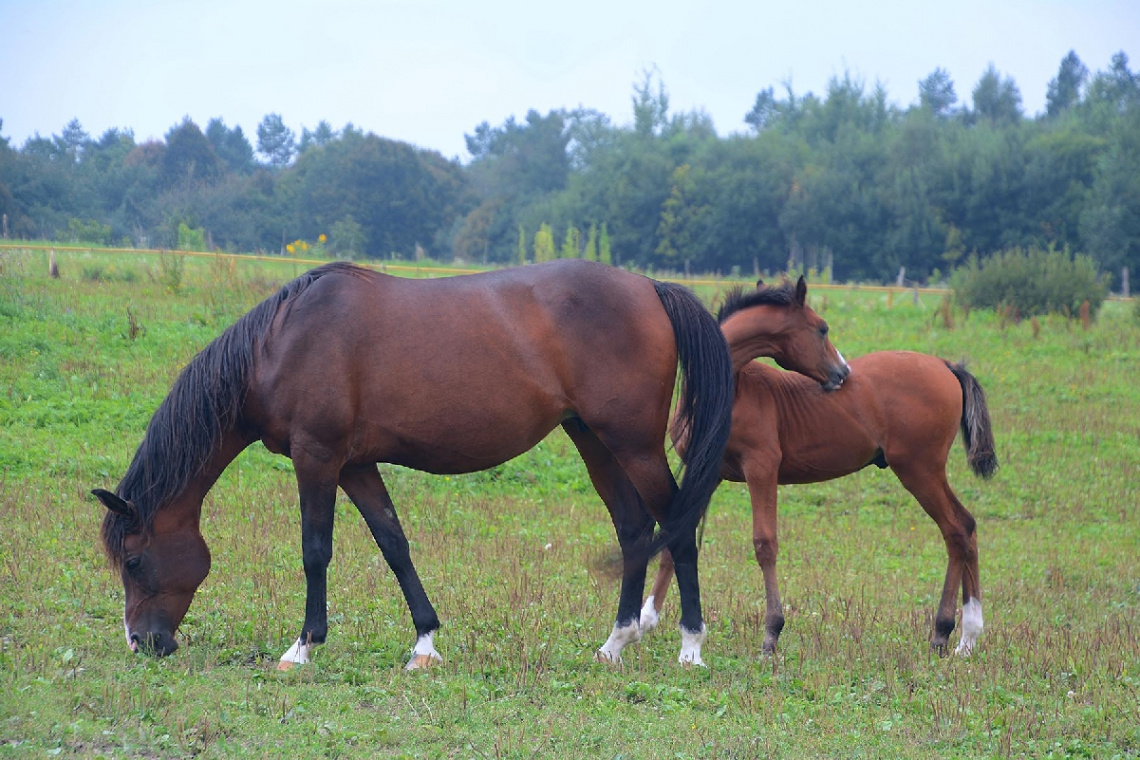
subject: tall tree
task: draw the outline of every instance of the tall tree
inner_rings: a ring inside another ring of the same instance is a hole
[[[166,149],[162,159],[162,180],[166,187],[185,180],[212,180],[221,174],[221,162],[207,139],[195,123],[187,116],[180,124],[172,128],[166,135]]]
[[[205,135],[216,153],[230,170],[241,173],[248,173],[256,167],[253,148],[239,125],[231,129],[227,128],[223,120],[219,117],[210,120],[207,125]]]
[[[295,152],[295,134],[285,125],[281,116],[276,113],[270,113],[264,117],[257,128],[258,152],[263,155],[271,166],[279,169],[288,165],[292,159]]]
[[[1057,76],[1048,83],[1046,102],[1046,111],[1048,116],[1056,117],[1076,104],[1080,100],[1081,89],[1087,80],[1089,73],[1088,69],[1080,60],[1074,51],[1070,50],[1066,56],[1062,59]]]
[[[1021,93],[1011,77],[1002,77],[991,62],[972,92],[975,116],[995,124],[1015,124],[1020,121],[1022,115],[1021,106]]]
[[[936,116],[948,116],[957,100],[953,82],[949,74],[945,69],[938,67],[924,79],[919,82],[919,91],[920,107],[927,109]]]

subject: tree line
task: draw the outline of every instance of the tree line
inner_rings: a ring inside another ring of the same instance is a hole
[[[304,240],[343,257],[450,259],[508,264],[574,255],[655,270],[743,272],[814,268],[842,281],[892,281],[902,267],[911,281],[936,280],[971,257],[1027,246],[1088,254],[1103,271],[1140,270],[1140,77],[1122,51],[1095,74],[1071,51],[1047,86],[1045,112],[1028,118],[1016,83],[991,65],[962,101],[948,73],[938,68],[918,84],[917,102],[904,108],[893,105],[881,84],[871,87],[847,74],[832,79],[822,95],[766,87],[742,116],[746,131],[721,137],[704,111],[671,113],[666,87],[652,71],[632,87],[632,124],[620,125],[595,109],[562,109],[478,125],[465,138],[470,158],[466,163],[346,125],[337,131],[324,121],[297,136],[278,114],[268,114],[251,137],[215,117],[202,129],[187,117],[160,140],[137,142],[129,129],[112,129],[93,139],[75,119],[56,136],[33,136],[18,148],[0,133],[0,207],[9,237],[173,248],[198,234],[207,247],[233,251],[281,252]]]

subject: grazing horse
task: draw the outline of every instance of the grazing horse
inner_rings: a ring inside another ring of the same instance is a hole
[[[752,504],[754,552],[763,574],[766,593],[764,653],[774,653],[784,622],[776,575],[777,541],[777,485],[819,482],[845,476],[870,465],[891,469],[940,528],[950,558],[930,644],[944,654],[955,620],[955,591],[960,585],[963,597],[962,634],[956,653],[969,654],[983,629],[975,521],[950,488],[945,471],[949,451],[960,426],[970,467],[977,474],[988,479],[998,467],[985,395],[978,381],[961,365],[919,353],[890,350],[851,360],[851,374],[841,389],[829,394],[802,377],[753,361],[738,372],[731,432],[721,475],[728,480],[747,483]],[[673,572],[667,554],[663,555],[652,590],[643,608],[641,622],[644,631],[654,628]]]
[[[731,415],[733,376],[727,344],[713,317],[689,290],[596,263],[563,261],[489,273],[428,280],[400,279],[343,263],[323,265],[294,280],[242,317],[189,362],[150,421],[143,440],[116,491],[92,491],[107,509],[102,528],[103,547],[125,586],[125,632],[130,648],[161,656],[176,650],[175,633],[210,566],[210,553],[200,531],[201,501],[239,452],[260,439],[270,451],[292,458],[298,485],[307,596],[301,633],[281,659],[282,669],[310,661],[311,648],[327,639],[326,573],[332,552],[334,505],[338,485],[358,508],[403,592],[418,636],[407,667],[423,667],[441,659],[432,642],[440,623],[410,558],[409,546],[376,463],[385,462],[433,473],[466,473],[495,466],[531,448],[560,423],[577,447],[617,530],[625,571],[614,632],[597,657],[616,661],[628,629],[636,630],[646,571],[644,546],[664,542],[675,558],[681,598],[682,662],[699,663],[704,634],[697,577],[695,529],[716,486]],[[686,475],[679,489],[669,468],[664,446],[678,364],[686,387],[681,402],[691,439]],[[824,382],[841,372],[833,348],[817,337],[793,358],[794,367]]]

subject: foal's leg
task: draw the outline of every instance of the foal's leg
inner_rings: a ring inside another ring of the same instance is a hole
[[[586,466],[594,486],[609,510],[623,555],[623,575],[617,615],[613,629],[608,639],[597,651],[595,657],[600,661],[615,664],[621,663],[621,651],[626,645],[638,642],[641,636],[638,620],[638,610],[644,585],[646,570],[645,562],[636,567],[631,556],[631,549],[639,541],[646,540],[651,533],[654,524],[631,481],[613,455],[581,420],[575,419],[563,423],[563,428],[576,446]]]
[[[340,474],[340,485],[352,500],[364,518],[378,546],[396,578],[408,605],[417,634],[417,640],[406,668],[413,669],[429,666],[443,660],[433,646],[433,637],[440,624],[436,613],[427,596],[410,557],[409,546],[384,483],[375,464],[344,467]]]
[[[777,473],[773,465],[744,461],[744,473],[750,495],[752,508],[754,553],[763,575],[766,597],[765,636],[762,646],[762,653],[771,654],[776,651],[778,639],[785,623],[778,586],[776,567],[779,546],[777,530]]]
[[[672,556],[668,549],[663,549],[660,556],[658,569],[649,595],[646,599],[641,611],[640,621],[643,635],[655,628],[659,623],[659,614],[662,608],[670,585],[674,577],[674,566]]]
[[[300,497],[302,536],[302,555],[307,587],[304,625],[298,638],[287,652],[280,658],[278,669],[289,670],[293,665],[308,663],[312,646],[325,642],[327,634],[327,568],[332,556],[333,523],[336,492],[336,476],[319,463],[295,453],[294,460]]]
[[[948,564],[941,599],[936,615],[931,645],[942,653],[946,651],[949,636],[955,625],[955,597],[958,586],[962,588],[963,602],[962,636],[956,652],[968,655],[983,629],[976,529],[975,520],[958,499],[947,482],[944,470],[932,472],[909,466],[892,466],[901,482],[916,498],[938,526],[943,536],[948,551]]]

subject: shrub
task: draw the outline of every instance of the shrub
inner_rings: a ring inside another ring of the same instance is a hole
[[[951,278],[951,287],[958,302],[967,308],[988,308],[1003,313],[1025,317],[1049,313],[1061,313],[1071,317],[1077,315],[1084,301],[1089,301],[1089,314],[1095,316],[1108,293],[1107,275],[1098,274],[1096,264],[1090,257],[1082,255],[1071,256],[1068,250],[1056,250],[1051,247],[1045,250],[1035,248],[1027,250],[1017,248],[997,253],[982,262],[973,254],[964,266],[955,270]]]

